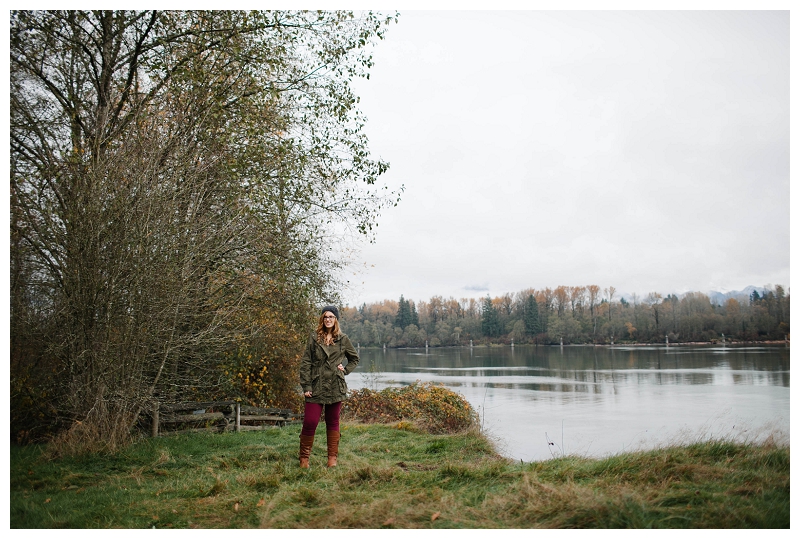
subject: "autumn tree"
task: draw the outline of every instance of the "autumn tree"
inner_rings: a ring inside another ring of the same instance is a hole
[[[552,296],[555,303],[555,307],[558,317],[561,318],[565,315],[566,309],[569,304],[570,295],[569,292],[569,287],[563,285],[556,288],[553,292]]]
[[[451,296],[444,303],[446,314],[448,319],[459,319],[464,317],[464,313],[461,306],[460,302]]]
[[[430,323],[434,325],[440,320],[444,319],[444,302],[442,296],[433,296],[427,303],[426,308]]]
[[[585,286],[576,286],[572,287],[567,287],[567,292],[569,296],[569,300],[573,317],[575,317],[576,313],[583,310],[583,303],[585,300],[586,293],[587,291]]]
[[[131,11],[13,11],[11,15],[10,108],[12,236],[12,378],[32,382],[15,385],[11,403],[36,396],[51,424],[68,426],[77,438],[99,440],[111,448],[124,440],[142,412],[160,401],[236,392],[257,403],[285,402],[292,381],[282,378],[297,354],[295,347],[315,303],[335,298],[336,271],[343,263],[331,248],[339,238],[328,233],[333,222],[345,232],[370,234],[380,209],[397,201],[375,183],[388,165],[369,157],[363,119],[349,83],[371,67],[370,43],[381,36],[386,22],[372,13],[357,17],[347,12]],[[18,434],[36,427],[20,413],[13,418]],[[236,369],[248,383],[230,379]]]
[[[512,314],[513,300],[512,294],[506,293],[498,298],[499,300],[498,310],[509,317]]]

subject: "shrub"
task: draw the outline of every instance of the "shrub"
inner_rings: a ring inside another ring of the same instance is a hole
[[[414,421],[421,429],[434,434],[453,433],[466,430],[477,424],[477,414],[467,400],[461,395],[443,386],[430,383],[415,383],[401,388],[391,387],[378,392],[366,388],[352,391],[343,405],[342,412],[344,418],[369,423],[391,423],[405,420]]]

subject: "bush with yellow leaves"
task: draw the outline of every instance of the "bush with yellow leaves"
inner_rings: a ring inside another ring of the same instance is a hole
[[[463,431],[477,425],[478,416],[474,409],[462,395],[443,386],[432,383],[416,382],[404,387],[392,387],[379,391],[364,389],[351,391],[342,408],[342,419],[372,423],[391,423],[399,421],[411,421],[425,431],[436,434],[453,433]]]

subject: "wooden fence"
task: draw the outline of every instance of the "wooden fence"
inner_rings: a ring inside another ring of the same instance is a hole
[[[302,414],[296,414],[287,409],[267,408],[260,408],[242,405],[234,401],[218,401],[214,402],[193,402],[157,405],[152,411],[152,419],[151,436],[155,437],[185,432],[216,432],[254,430],[281,427],[289,424],[302,422]]]

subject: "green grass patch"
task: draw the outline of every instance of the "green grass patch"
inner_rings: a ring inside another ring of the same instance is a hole
[[[525,464],[498,457],[487,438],[473,430],[450,434],[433,434],[402,424],[343,423],[338,468],[326,469],[324,429],[319,429],[308,470],[298,468],[299,426],[239,433],[207,434],[198,433],[142,440],[113,455],[88,455],[50,460],[38,446],[11,446],[10,528],[402,528],[789,528],[789,447],[750,445],[715,441],[595,459],[568,457]]]

